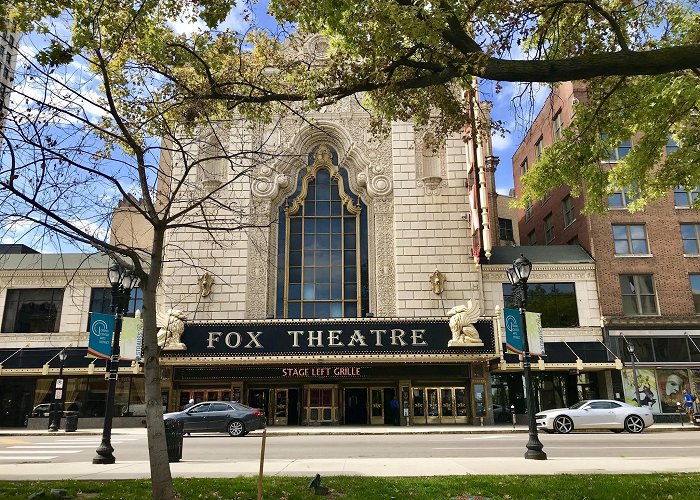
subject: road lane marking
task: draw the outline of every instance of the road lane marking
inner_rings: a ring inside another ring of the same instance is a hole
[[[630,449],[634,450],[641,449],[689,449],[700,448],[700,446],[666,446],[661,444],[657,446],[593,446],[589,449],[594,450],[609,449],[613,450]],[[513,445],[515,446],[507,446],[471,447],[447,447],[431,448],[434,450],[481,450],[485,451],[492,450],[498,450],[519,449],[523,446]],[[548,449],[554,448],[559,449],[569,449],[572,447],[570,446],[547,444],[544,447]]]
[[[19,455],[14,456],[0,456],[0,460],[31,460],[35,461],[42,460],[51,460],[59,457],[57,456],[35,456]]]
[[[87,447],[80,445],[57,444],[59,445],[20,445],[10,446],[6,449],[46,449],[50,448],[57,449],[72,449],[70,448],[84,449]]]
[[[51,450],[21,450],[21,452],[25,453],[48,454],[55,453],[62,454],[79,453],[83,450],[64,450],[55,449]],[[0,451],[0,454],[8,455],[9,454],[16,454],[19,450],[13,451]]]

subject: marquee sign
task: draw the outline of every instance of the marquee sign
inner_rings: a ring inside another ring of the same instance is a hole
[[[346,356],[363,355],[450,354],[495,355],[495,341],[493,320],[487,319],[478,320],[474,325],[484,346],[447,347],[453,336],[447,320],[442,318],[428,319],[414,319],[377,318],[373,319],[321,320],[276,320],[246,321],[226,323],[187,323],[181,338],[188,350],[181,352],[163,352],[162,357],[181,356],[223,357],[228,356],[271,356],[340,355]]]

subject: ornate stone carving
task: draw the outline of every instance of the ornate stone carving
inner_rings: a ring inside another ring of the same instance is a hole
[[[432,291],[437,295],[441,295],[444,289],[444,283],[446,279],[445,275],[436,268],[430,276],[430,280]]]
[[[202,297],[206,297],[210,295],[214,280],[212,276],[206,271],[198,280],[198,284],[201,296]]]
[[[157,334],[157,341],[159,346],[164,350],[186,350],[187,346],[181,342],[181,336],[184,331],[184,320],[187,318],[183,311],[175,309],[168,309],[167,311],[158,313],[156,318],[157,320],[157,325],[160,329]]]
[[[429,132],[420,133],[416,131],[414,143],[416,172],[417,185],[423,187],[426,195],[438,195],[440,192],[440,188],[447,186],[446,148],[443,146],[435,150],[435,137]]]
[[[248,259],[246,296],[246,318],[263,318],[267,317],[268,273],[269,263],[274,261],[275,255],[272,255],[274,246],[269,243],[270,232],[269,225],[272,217],[270,200],[254,199],[251,208],[251,222],[257,226],[249,231]],[[268,251],[270,254],[268,259]]]
[[[480,318],[480,310],[476,301],[468,300],[466,305],[461,305],[453,307],[446,315],[450,317],[449,324],[452,334],[452,338],[448,343],[448,347],[463,346],[484,346],[477,331],[472,324]]]
[[[374,210],[375,232],[375,288],[377,292],[377,316],[390,317],[396,315],[395,293],[395,272],[393,243],[394,239],[393,216],[393,200],[385,198],[375,199],[373,206]]]

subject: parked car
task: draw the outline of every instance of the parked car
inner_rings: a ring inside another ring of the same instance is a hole
[[[43,403],[35,406],[32,410],[30,417],[45,417],[49,416],[51,409],[51,403]]]
[[[654,423],[651,409],[647,406],[638,407],[627,403],[613,400],[585,400],[577,403],[568,408],[555,409],[538,412],[536,416],[537,427],[547,432],[555,432],[565,434],[577,429],[608,429],[614,432],[621,432],[625,430],[631,433],[639,433]]]
[[[693,424],[697,426],[700,426],[700,412],[695,412],[693,415]]]
[[[185,433],[202,432],[228,432],[230,436],[238,437],[243,436],[252,431],[265,428],[266,424],[264,413],[261,409],[252,408],[237,402],[210,401],[196,404],[186,410],[164,414],[164,419],[183,420]]]

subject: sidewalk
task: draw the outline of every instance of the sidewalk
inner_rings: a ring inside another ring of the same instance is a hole
[[[527,433],[529,428],[525,425],[501,425],[487,426],[451,425],[374,426],[360,426],[271,426],[267,428],[267,436],[322,435],[347,435],[370,434],[386,435],[395,434],[494,434]],[[688,431],[700,431],[700,427],[687,423],[657,423],[645,429],[645,433]],[[0,428],[0,436],[50,436],[67,434],[62,430],[56,433],[47,430],[28,430],[24,428]],[[137,427],[135,428],[112,428],[112,435],[124,434],[129,435],[145,435],[145,428]],[[69,435],[102,435],[102,429],[79,429]],[[603,432],[598,430],[590,432]]]
[[[279,475],[311,477],[317,473],[324,475],[378,476],[383,477],[457,475],[461,476],[504,473],[521,475],[661,473],[700,472],[700,460],[690,460],[686,457],[664,457],[638,458],[633,456],[560,458],[550,457],[545,461],[526,460],[521,457],[484,457],[475,455],[474,451],[465,451],[463,457],[441,458],[406,457],[402,458],[266,459],[263,472],[267,477]],[[149,479],[150,473],[148,461],[119,461],[111,465],[96,465],[89,462],[3,464],[0,468],[0,480],[71,480]],[[520,433],[524,435],[527,431],[526,426],[497,426],[483,427],[461,426],[424,426],[396,427],[344,426],[340,427],[272,427],[267,429],[268,447],[276,436],[303,435],[408,434],[487,434]],[[187,460],[186,452],[182,461],[169,464],[173,477],[201,477],[220,478],[240,476],[257,476],[260,464],[257,459],[238,460],[234,462]],[[64,438],[68,436],[100,436],[102,429],[82,429],[73,433],[0,429],[0,438],[11,436],[49,435]],[[700,431],[700,427],[676,424],[655,424],[644,432]],[[112,431],[112,436],[146,436],[146,428],[117,428]],[[688,435],[688,439],[700,439],[699,435]],[[260,435],[260,430],[250,435]]]

